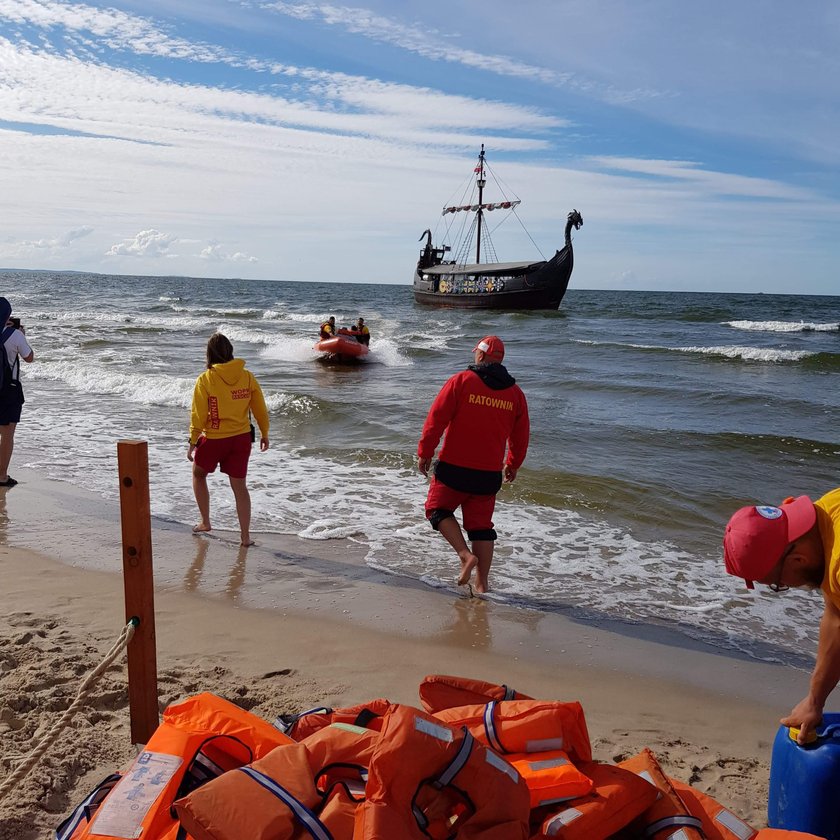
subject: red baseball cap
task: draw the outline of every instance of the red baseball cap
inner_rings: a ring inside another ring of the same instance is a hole
[[[727,524],[723,541],[725,567],[728,574],[743,577],[749,589],[753,589],[755,580],[765,577],[781,559],[787,547],[810,530],[816,521],[816,513],[813,502],[808,496],[786,499],[780,507],[759,505],[743,507],[734,514]]]
[[[473,348],[473,352],[480,350],[489,356],[500,360],[504,357],[505,349],[502,340],[496,336],[491,335],[485,337]]]

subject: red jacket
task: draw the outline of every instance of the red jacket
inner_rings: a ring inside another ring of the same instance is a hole
[[[506,464],[518,470],[525,458],[528,446],[530,425],[527,404],[524,393],[501,364],[491,364],[465,370],[451,377],[444,385],[432,404],[423,427],[417,454],[420,459],[431,459],[444,432],[445,437],[439,460],[452,465],[485,471],[500,471]],[[488,382],[508,387],[491,388]]]

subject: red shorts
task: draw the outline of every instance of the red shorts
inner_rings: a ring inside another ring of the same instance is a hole
[[[464,528],[468,531],[488,530],[493,528],[492,518],[496,499],[495,495],[478,495],[455,490],[432,477],[425,505],[426,519],[430,518],[432,512],[437,509],[453,511],[460,506],[462,512]]]
[[[252,445],[250,431],[245,433],[229,437],[215,439],[207,438],[202,438],[196,448],[194,454],[194,463],[207,473],[213,473],[219,465],[220,471],[227,474],[233,478],[246,478],[247,470]]]

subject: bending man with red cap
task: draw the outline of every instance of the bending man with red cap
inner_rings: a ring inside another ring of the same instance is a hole
[[[444,443],[430,484],[425,506],[425,513],[433,528],[439,531],[458,554],[461,564],[458,585],[466,584],[476,571],[475,589],[480,593],[486,592],[496,536],[492,520],[496,495],[503,481],[512,483],[526,455],[529,439],[529,416],[525,396],[501,362],[504,356],[504,344],[497,336],[486,336],[474,348],[474,364],[449,379],[434,400],[424,424],[417,451],[420,473],[427,476],[438,444],[445,432]],[[471,549],[453,512],[460,506]]]
[[[786,499],[780,507],[758,505],[741,508],[729,519],[724,538],[724,556],[727,573],[745,578],[747,588],[754,589],[754,581],[767,585],[775,592],[785,591],[791,587],[822,590],[824,609],[821,621],[816,664],[811,677],[809,694],[780,722],[785,726],[800,727],[799,742],[805,743],[807,733],[820,723],[826,699],[840,680],[840,487],[813,502],[806,496]]]

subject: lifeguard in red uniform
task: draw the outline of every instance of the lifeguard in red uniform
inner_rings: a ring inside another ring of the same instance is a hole
[[[504,344],[497,336],[486,336],[474,347],[474,363],[447,381],[435,399],[426,418],[417,451],[420,473],[427,475],[440,438],[445,433],[444,443],[430,485],[425,505],[425,513],[433,528],[441,533],[462,561],[458,585],[468,584],[475,569],[476,575],[475,588],[480,594],[487,591],[496,535],[492,520],[496,495],[503,481],[512,482],[525,458],[529,441],[529,416],[525,395],[501,363],[504,356]],[[459,506],[472,548],[468,546],[454,512]]]

